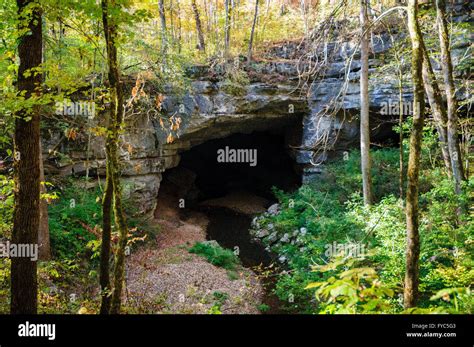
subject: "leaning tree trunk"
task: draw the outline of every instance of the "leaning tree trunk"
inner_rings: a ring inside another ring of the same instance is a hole
[[[17,112],[15,119],[14,146],[15,192],[14,218],[13,223],[12,240],[13,244],[26,244],[37,245],[40,219],[40,117],[39,106],[34,106]],[[19,38],[18,54],[20,60],[17,85],[19,94],[23,94],[25,100],[40,96],[42,74],[33,72],[32,69],[38,68],[42,61],[42,19],[41,10],[34,1],[24,0],[17,0],[19,24],[19,31],[24,34]],[[37,262],[25,257],[13,257],[11,263],[11,314],[37,314]],[[28,32],[24,33],[25,28]]]
[[[198,46],[198,50],[203,51],[205,51],[205,43],[204,36],[201,23],[199,11],[195,0],[192,0],[192,7],[195,19],[197,32],[198,34],[199,45]]]
[[[124,214],[122,209],[118,151],[119,143],[119,134],[123,125],[123,93],[120,81],[120,74],[118,65],[117,48],[117,41],[118,27],[113,16],[109,14],[109,7],[108,0],[102,0],[102,16],[107,50],[108,72],[108,76],[110,88],[110,110],[111,114],[107,132],[106,145],[109,157],[107,158],[108,164],[107,176],[108,184],[106,194],[112,187],[113,195],[113,205],[116,225],[119,233],[119,240],[115,258],[114,283],[110,305],[110,313],[115,314],[120,313],[122,289],[124,278],[125,248],[127,243],[128,231]],[[111,7],[115,10],[120,9],[115,1],[111,1]],[[105,254],[102,260],[105,261]]]
[[[419,177],[421,150],[422,134],[424,122],[424,94],[422,77],[423,47],[422,38],[417,17],[418,11],[417,0],[409,0],[407,8],[408,14],[408,25],[412,46],[412,73],[414,101],[413,114],[413,126],[410,138],[410,149],[407,173],[408,179],[406,197],[406,214],[407,230],[406,267],[404,293],[404,304],[405,308],[410,308],[416,305],[418,294],[419,272],[419,255],[420,251],[419,228],[418,203]]]
[[[251,30],[249,42],[248,51],[248,62],[250,63],[252,59],[252,54],[254,37],[255,29],[258,16],[258,10],[259,0],[254,0],[256,1],[255,6],[254,16]]]
[[[446,19],[446,6],[444,0],[436,0],[437,18],[439,37],[441,52],[441,62],[447,99],[447,120],[448,118],[447,131],[448,145],[451,161],[452,170],[457,194],[461,194],[461,181],[464,180],[464,175],[462,162],[462,158],[459,145],[458,134],[457,100],[455,94],[455,86],[453,76],[453,69],[451,57],[449,37],[449,32]]]
[[[441,92],[437,82],[436,77],[433,71],[429,56],[425,46],[423,44],[423,61],[422,72],[425,89],[435,122],[436,130],[437,128],[439,142],[443,159],[448,175],[451,176],[451,163],[447,137],[447,116],[445,107],[443,103]]]
[[[363,191],[364,203],[369,206],[372,202],[371,176],[370,172],[371,168],[370,155],[370,137],[369,114],[368,72],[368,61],[369,49],[367,29],[368,28],[367,7],[367,0],[361,0],[360,5],[361,37],[361,63],[360,86],[360,102],[361,106],[360,117],[360,136],[361,158],[361,166],[363,186]]]

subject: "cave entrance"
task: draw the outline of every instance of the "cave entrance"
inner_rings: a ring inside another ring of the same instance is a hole
[[[224,196],[230,193],[241,191],[250,192],[269,199],[274,198],[270,189],[274,186],[287,191],[293,190],[299,186],[300,180],[294,161],[290,156],[284,134],[280,132],[275,131],[271,132],[256,132],[249,134],[234,134],[228,137],[209,141],[197,146],[182,154],[181,158],[180,167],[188,169],[196,174],[195,185],[198,194],[196,199],[203,200]]]
[[[267,199],[270,204],[275,198],[272,192],[272,187],[287,191],[293,191],[301,185],[301,170],[295,161],[292,148],[296,147],[300,132],[300,127],[297,122],[264,131],[256,131],[249,133],[235,133],[223,138],[213,139],[197,145],[180,154],[180,162],[178,166],[163,173],[158,200],[169,199],[185,202],[186,207],[193,207],[203,201],[241,192],[246,192]]]

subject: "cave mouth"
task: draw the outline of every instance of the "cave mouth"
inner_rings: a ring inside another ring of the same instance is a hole
[[[288,152],[284,134],[274,131],[268,132],[254,132],[250,134],[234,134],[225,138],[213,140],[197,146],[182,154],[180,166],[190,170],[196,174],[195,186],[198,191],[198,200],[220,197],[235,191],[246,191],[270,199],[274,198],[271,190],[274,186],[287,192],[296,189],[300,184],[300,177],[296,172],[295,163]]]
[[[288,140],[288,130],[283,128],[264,131],[256,131],[248,134],[236,133],[224,138],[209,140],[182,153],[179,165],[175,168],[168,170],[164,173],[160,191],[163,190],[165,194],[179,195],[192,205],[205,200],[222,197],[235,192],[247,192],[264,198],[271,201],[275,200],[272,190],[272,186],[285,191],[293,191],[301,185],[301,176],[298,172],[298,168],[292,156]]]

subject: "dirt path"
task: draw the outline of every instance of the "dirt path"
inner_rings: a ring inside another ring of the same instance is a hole
[[[161,230],[159,235],[153,243],[133,253],[128,260],[128,273],[126,297],[126,303],[131,312],[144,313],[212,313],[221,312],[225,314],[251,314],[259,313],[258,306],[261,302],[263,294],[263,289],[257,276],[250,270],[239,266],[236,272],[230,274],[227,270],[214,266],[198,255],[189,253],[188,249],[197,242],[206,240],[206,227],[209,221],[205,215],[197,212],[191,212],[186,220],[180,220],[177,211],[168,208],[163,215],[166,219],[156,220]]]

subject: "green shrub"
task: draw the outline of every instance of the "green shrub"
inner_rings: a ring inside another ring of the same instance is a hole
[[[240,262],[238,258],[231,250],[225,249],[220,246],[214,242],[197,242],[194,246],[189,249],[189,253],[194,253],[207,259],[207,261],[216,266],[221,267],[227,270],[235,270],[236,267]]]
[[[101,207],[101,193],[99,189],[91,190],[83,190],[78,193],[78,187],[72,185],[60,192],[58,201],[49,206],[49,222],[51,245],[53,256],[65,259],[73,259],[79,256],[84,256],[88,243],[96,239],[96,236],[86,229],[85,225],[92,229],[101,224],[101,218],[102,214]]]
[[[313,189],[323,192],[328,192],[342,202],[349,200],[354,194],[361,195],[361,183],[362,179],[361,175],[360,150],[351,150],[345,158],[328,163],[324,168],[325,172],[322,179],[314,182],[310,185]],[[398,193],[399,159],[399,151],[392,149],[380,149],[371,151],[371,158],[372,164],[371,171],[374,201],[378,201],[385,196]]]
[[[102,192],[100,187],[89,189],[83,189],[81,181],[67,181],[64,187],[57,193],[58,197],[48,208],[51,245],[53,256],[64,259],[73,259],[86,256],[94,259],[98,258],[100,250],[100,236],[102,228]],[[156,228],[148,224],[135,213],[136,209],[131,200],[124,199],[123,204],[127,220],[127,225],[134,241],[143,240],[145,235],[149,234],[151,235],[156,232]],[[115,228],[112,226],[113,234]]]
[[[364,257],[358,258],[343,259],[335,257],[330,263],[323,266],[313,266],[313,271],[325,273],[327,272],[335,274],[324,281],[309,283],[305,289],[312,289],[316,288],[315,294],[316,298],[320,303],[319,312],[333,314],[337,313],[351,314],[360,313],[377,313],[391,311],[391,304],[389,299],[394,296],[394,291],[382,283],[379,279],[376,270],[370,267],[359,267],[359,264],[364,261]]]

